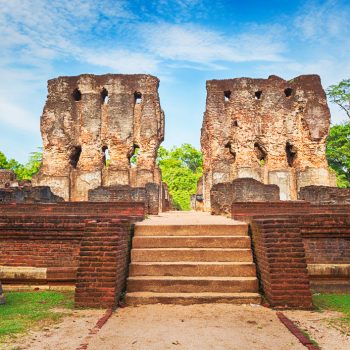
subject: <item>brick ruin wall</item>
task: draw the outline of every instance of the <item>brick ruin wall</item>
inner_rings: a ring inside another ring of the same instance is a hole
[[[257,79],[243,78],[207,81],[207,101],[201,133],[201,145],[203,156],[204,187],[203,192],[206,211],[210,209],[210,190],[213,185],[220,183],[226,183],[238,178],[250,177],[267,184],[277,184],[280,189],[280,200],[296,200],[299,188],[311,185],[335,185],[335,178],[329,171],[325,154],[326,140],[330,124],[330,114],[325,95],[318,75],[303,75],[288,81],[273,75],[266,79]]]
[[[319,204],[350,204],[350,188],[342,188],[323,186],[307,186],[302,188],[301,188],[298,194],[298,199],[308,201],[312,203]]]
[[[314,204],[304,201],[279,201],[275,202],[237,202],[232,204],[232,219],[245,221],[250,224],[256,262],[260,275],[262,289],[268,296],[272,305],[280,306],[297,303],[299,298],[290,298],[291,295],[305,295],[300,300],[301,305],[309,303],[308,289],[317,292],[350,292],[350,206],[343,204],[326,205]],[[307,265],[308,284],[305,281],[305,269]]]
[[[161,174],[155,163],[158,149],[164,138],[164,114],[160,106],[158,91],[159,79],[149,75],[121,75],[109,74],[99,76],[88,74],[78,76],[57,78],[48,81],[48,96],[41,119],[41,132],[43,140],[43,161],[38,175],[33,180],[33,184],[49,186],[56,195],[71,201],[83,201],[88,199],[88,191],[99,186],[128,185],[135,187],[143,187],[148,183],[161,183]],[[135,167],[130,160],[138,148],[139,152]]]
[[[238,178],[229,183],[221,183],[213,185],[210,192],[211,206],[211,213],[215,215],[224,215],[231,216],[232,204],[235,202],[252,202],[261,201],[265,202],[274,201],[278,201],[280,196],[280,191],[278,185],[266,185],[252,178]]]
[[[80,202],[65,202],[53,204],[0,204],[0,279],[5,287],[9,284],[17,283],[22,284],[76,285],[76,293],[75,297],[76,305],[88,307],[114,307],[125,285],[127,272],[129,249],[129,242],[131,238],[130,225],[144,218],[145,212],[144,203],[132,202],[104,203]]]

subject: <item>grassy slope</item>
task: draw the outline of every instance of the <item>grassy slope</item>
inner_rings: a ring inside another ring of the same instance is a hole
[[[15,334],[25,332],[31,328],[41,325],[46,325],[59,320],[64,314],[64,313],[51,310],[54,308],[64,308],[68,309],[73,307],[73,293],[62,293],[50,291],[43,291],[41,292],[6,292],[6,299],[7,303],[4,305],[0,305],[0,342]]]

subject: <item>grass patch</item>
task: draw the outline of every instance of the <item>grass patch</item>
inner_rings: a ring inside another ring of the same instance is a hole
[[[299,328],[301,332],[302,332],[304,336],[308,338],[313,345],[319,348],[320,348],[320,345],[312,338],[311,337],[306,331]]]
[[[58,321],[66,313],[53,310],[55,308],[71,309],[74,305],[73,298],[73,293],[66,293],[50,291],[38,291],[36,292],[7,292],[5,296],[6,298],[6,304],[0,306],[0,343],[6,339],[14,335],[28,331],[30,329],[40,326],[44,326]]]
[[[320,310],[329,310],[341,312],[345,316],[338,318],[330,320],[336,324],[340,326],[345,333],[350,333],[350,294],[327,294],[322,293],[313,295],[313,301],[316,308]]]

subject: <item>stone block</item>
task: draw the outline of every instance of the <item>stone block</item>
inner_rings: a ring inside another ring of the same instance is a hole
[[[234,180],[230,183],[222,183],[213,186],[211,190],[211,210],[212,214],[218,215],[222,214],[231,215],[231,207],[234,202],[245,202],[268,201],[278,201],[280,197],[279,188],[277,185],[266,185],[258,181],[251,178],[242,178]]]
[[[294,178],[293,174],[288,170],[276,170],[274,171],[270,171],[268,175],[269,183],[270,184],[274,184],[278,186],[280,190],[280,199],[283,200],[287,200],[296,199],[295,191],[295,187],[293,182]]]

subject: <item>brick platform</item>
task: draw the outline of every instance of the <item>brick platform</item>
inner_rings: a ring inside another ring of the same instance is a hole
[[[256,261],[260,276],[261,286],[269,302],[274,306],[307,307],[309,301],[309,297],[294,298],[294,296],[310,294],[310,290],[318,292],[350,292],[350,206],[341,204],[331,205],[319,205],[301,201],[291,202],[280,202],[233,203],[232,208],[232,218],[250,223]],[[306,275],[310,285],[304,284]]]
[[[126,276],[128,249],[128,242],[131,237],[130,225],[143,219],[145,210],[143,203],[128,202],[120,203],[99,203],[65,202],[53,204],[20,204],[0,205],[0,268],[0,275],[3,283],[28,283],[71,284],[77,281],[77,290],[76,303],[81,306],[96,306],[113,307],[123,287]],[[92,273],[91,267],[85,264],[89,256],[93,256],[94,270],[109,264],[114,268],[113,277],[103,272],[97,278],[96,273]],[[104,297],[96,301],[97,294],[102,295],[102,291],[107,292]],[[111,287],[109,278],[115,279],[115,285]],[[10,267],[19,267],[18,271],[11,271]],[[93,303],[89,296],[95,296]],[[113,292],[115,297],[111,298]]]

